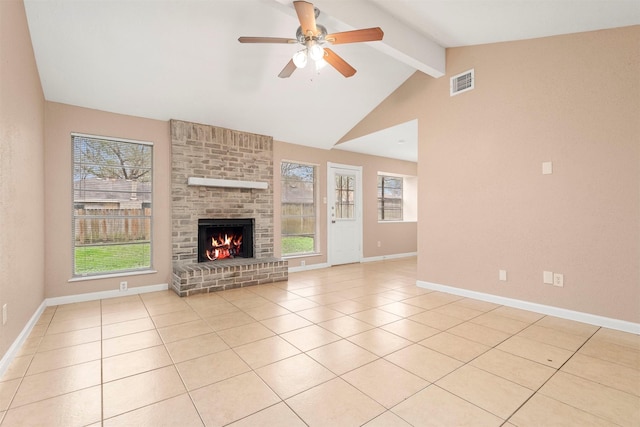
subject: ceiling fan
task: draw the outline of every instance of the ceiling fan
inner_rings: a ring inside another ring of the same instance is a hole
[[[241,37],[237,40],[241,43],[267,43],[288,44],[299,43],[305,48],[295,53],[287,65],[283,68],[278,77],[288,79],[297,68],[305,68],[309,57],[318,63],[326,61],[345,77],[350,77],[357,73],[355,69],[329,48],[325,44],[341,44],[374,41],[382,40],[384,32],[378,27],[328,34],[325,27],[315,22],[320,12],[318,8],[314,8],[313,4],[305,1],[293,1],[300,25],[297,30],[295,39],[272,37]]]

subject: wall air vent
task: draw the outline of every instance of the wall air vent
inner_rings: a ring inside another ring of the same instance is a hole
[[[450,96],[452,96],[474,89],[474,80],[475,82],[474,73],[474,69],[461,73],[450,78]]]

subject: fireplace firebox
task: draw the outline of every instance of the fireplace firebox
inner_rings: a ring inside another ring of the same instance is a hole
[[[253,232],[255,219],[198,219],[198,262],[208,262],[226,259],[241,258],[253,258]]]

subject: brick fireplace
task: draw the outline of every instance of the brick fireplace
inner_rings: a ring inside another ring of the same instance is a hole
[[[274,258],[273,245],[274,240],[273,195],[273,141],[271,137],[200,124],[171,120],[172,161],[172,252],[173,272],[172,289],[181,296],[286,280],[288,276],[288,266],[286,261]],[[251,221],[252,227],[251,237],[252,256],[243,255],[199,262],[198,224],[217,219],[230,223]]]

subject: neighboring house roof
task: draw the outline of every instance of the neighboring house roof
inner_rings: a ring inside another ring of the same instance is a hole
[[[74,200],[77,202],[91,202],[95,203],[114,202],[126,202],[134,200],[141,202],[151,202],[151,184],[148,182],[141,182],[118,179],[89,178],[74,181]]]
[[[281,194],[282,203],[313,203],[314,193],[313,191],[314,187],[314,183],[310,182],[296,181],[289,181],[282,185]]]

